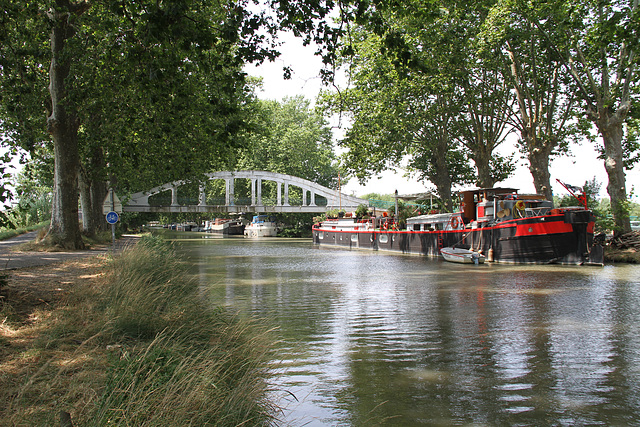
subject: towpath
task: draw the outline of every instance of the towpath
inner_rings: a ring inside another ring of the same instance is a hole
[[[87,250],[75,251],[43,252],[45,251],[19,251],[15,250],[16,246],[25,243],[35,240],[38,232],[34,231],[17,236],[6,240],[0,241],[0,270],[11,270],[30,267],[41,266],[103,254],[107,253],[114,250],[113,245],[101,245]],[[115,250],[117,252],[130,245],[134,245],[138,238],[131,235],[125,235],[116,241]]]

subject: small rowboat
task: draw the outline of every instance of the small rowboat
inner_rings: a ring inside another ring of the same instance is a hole
[[[440,251],[445,260],[447,261],[459,263],[467,263],[480,264],[485,262],[485,256],[477,252],[467,249],[447,247],[440,250]]]

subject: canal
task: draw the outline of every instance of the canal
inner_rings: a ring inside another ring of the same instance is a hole
[[[204,289],[215,305],[223,305],[277,329],[277,375],[274,381],[274,397],[282,408],[283,426],[537,425],[640,425],[640,267],[628,265],[597,267],[553,266],[461,265],[415,256],[315,247],[310,240],[286,239],[202,238],[203,234],[171,234],[192,263]]]

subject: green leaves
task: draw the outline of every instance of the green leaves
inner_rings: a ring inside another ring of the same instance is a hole
[[[336,186],[339,173],[333,151],[331,129],[320,113],[310,108],[310,103],[302,97],[285,98],[282,103],[275,101],[257,101],[252,119],[251,130],[246,136],[247,143],[245,148],[239,150],[237,162],[230,166],[239,170],[262,170],[283,173],[310,180],[331,188]]]

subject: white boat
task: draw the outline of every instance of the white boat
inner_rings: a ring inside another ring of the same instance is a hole
[[[244,232],[245,237],[274,237],[277,235],[278,229],[276,222],[273,219],[266,215],[257,215],[253,217],[252,222],[245,227]]]
[[[440,250],[441,253],[445,260],[447,261],[459,263],[465,263],[482,264],[485,260],[485,256],[477,252],[468,249],[445,247]]]

